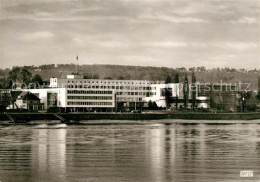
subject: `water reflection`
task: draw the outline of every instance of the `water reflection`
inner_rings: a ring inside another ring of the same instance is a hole
[[[3,181],[157,181],[195,181],[199,182],[206,181],[243,181],[245,178],[240,178],[239,174],[240,170],[254,170],[254,176],[251,180],[259,180],[260,170],[260,125],[255,124],[239,125],[241,124],[227,125],[208,125],[204,124],[190,125],[173,124],[169,125],[155,124],[157,125],[83,125],[79,126],[53,125],[23,126],[0,127],[0,180]]]
[[[148,154],[150,160],[150,164],[149,166],[151,170],[151,177],[153,180],[154,181],[159,181],[157,182],[164,181],[164,174],[163,167],[165,164],[165,130],[163,126],[164,125],[158,125],[153,128],[146,131],[147,145],[146,149],[147,151],[147,156]]]
[[[52,179],[56,179],[61,181],[65,181],[66,171],[66,129],[52,129],[54,128],[58,126],[52,126],[53,128],[39,129],[34,130],[33,138],[34,142],[32,143],[36,144],[32,146],[34,147],[32,154],[33,159],[32,162],[32,168],[36,170],[35,172],[38,179],[38,177],[47,181],[47,178],[51,180]],[[48,174],[48,176],[45,175]]]

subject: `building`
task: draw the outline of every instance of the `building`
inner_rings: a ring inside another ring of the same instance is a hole
[[[156,103],[158,107],[166,107],[165,96],[166,89],[170,91],[170,96],[172,101],[171,108],[176,108],[176,99],[178,100],[177,105],[178,108],[185,108],[185,102],[183,88],[183,84],[177,83],[164,84],[164,81],[131,80],[118,80],[84,79],[77,75],[67,75],[67,78],[63,79],[53,78],[50,79],[50,88],[41,90],[39,89],[29,90],[34,93],[36,92],[41,92],[39,96],[44,102],[45,108],[55,107],[62,108],[62,110],[70,111],[89,111],[93,110],[100,111],[126,111],[137,110],[148,107],[148,102],[151,101]],[[188,100],[186,101],[188,109],[192,107],[192,89],[188,89]],[[200,107],[208,108],[209,106],[206,98],[200,100]],[[93,92],[90,96],[88,92]],[[107,102],[111,102],[113,104],[105,103]],[[195,108],[197,106],[196,102]]]
[[[163,81],[158,81],[136,80],[115,80],[87,79],[83,79],[76,75],[67,75],[67,79],[50,78],[50,88],[64,88],[76,90],[88,90],[97,91],[97,93],[104,91],[109,91],[110,94],[112,91],[115,96],[114,101],[115,99],[115,105],[113,105],[117,111],[127,111],[135,109],[135,110],[142,107],[146,107],[147,105],[145,98],[150,96],[151,90],[151,84],[155,84],[164,83]],[[98,94],[95,94],[91,96],[98,96]]]
[[[173,83],[169,84],[151,84],[151,91],[150,96],[146,97],[145,100],[147,102],[151,101],[156,103],[158,107],[166,107],[165,97],[166,89],[168,89],[172,98],[174,98],[178,97],[178,99],[180,99],[182,98],[182,94],[180,92],[180,84],[178,83]]]
[[[5,111],[8,106],[12,103],[11,94],[11,90],[7,89],[0,89],[0,111]]]
[[[11,91],[12,104],[9,107],[9,109],[28,109],[30,111],[36,111],[43,110],[43,103],[40,102],[41,99],[40,99],[34,94],[30,92],[26,91]]]
[[[221,110],[236,110],[239,104],[239,93],[236,85],[216,84],[200,84],[196,83],[188,85],[188,80],[186,85],[181,83],[172,83],[166,84],[162,81],[133,80],[83,79],[77,75],[67,75],[66,79],[52,78],[50,80],[50,87],[42,89],[28,89],[26,90],[40,98],[45,110],[52,109],[57,109],[66,112],[77,112],[100,111],[124,111],[139,110],[148,107],[148,102],[151,101],[156,103],[158,107],[165,108],[166,106],[165,95],[166,91],[170,91],[170,101],[171,99],[170,107],[172,108],[193,108],[191,107],[208,109],[211,107]]]
[[[60,111],[67,112],[76,112],[97,111],[112,111],[115,106],[115,95],[113,90],[88,89],[80,88],[74,89],[76,88],[48,88],[44,89],[29,89],[29,91],[41,98],[45,110],[59,109]]]
[[[238,106],[239,106],[239,91],[237,87],[237,85],[225,84],[201,84],[197,86],[198,88],[198,98],[208,97],[203,99],[207,103],[209,103],[210,107],[215,108],[219,110],[234,111],[236,111]]]
[[[210,107],[210,101],[209,97],[205,96],[198,96],[196,99],[196,107],[199,109],[209,109]]]
[[[176,108],[185,108],[185,103],[184,92],[183,90],[184,88],[182,83],[171,83],[169,84],[152,84],[151,87],[151,92],[150,97],[145,97],[146,102],[147,102],[151,101],[156,103],[158,107],[166,107],[165,96],[166,89],[170,91],[171,101],[171,107],[172,109]],[[197,85],[195,85],[195,97],[196,99],[195,104],[195,108],[203,108],[207,109],[210,107],[209,104],[209,98],[206,96],[202,97],[198,97],[198,92]],[[186,102],[187,104],[187,109],[192,108],[192,93],[191,84],[190,87],[186,92],[188,92],[188,98]],[[177,100],[177,106],[176,105],[176,98]]]

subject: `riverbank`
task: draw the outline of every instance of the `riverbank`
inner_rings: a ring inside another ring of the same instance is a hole
[[[25,123],[32,121],[40,121],[44,122],[53,121],[57,121],[65,123],[71,123],[95,121],[103,120],[101,121],[118,120],[140,121],[149,120],[163,120],[167,119],[172,120],[205,120],[203,121],[212,120],[226,120],[230,121],[235,120],[246,120],[244,121],[260,119],[260,112],[250,113],[185,113],[187,112],[171,113],[167,112],[165,113],[141,113],[143,114],[135,113],[0,113],[0,122],[4,122]]]

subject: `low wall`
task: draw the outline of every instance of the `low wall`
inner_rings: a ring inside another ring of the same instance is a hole
[[[103,120],[101,119],[108,120],[151,120],[166,119],[167,117],[167,115],[163,114],[143,114],[125,113],[121,113],[123,114],[117,113],[111,113],[105,114],[107,113],[98,114],[100,113],[82,114],[78,114],[62,113],[64,114],[59,114],[59,115],[68,120]]]
[[[169,114],[169,119],[179,119],[196,120],[247,120],[260,119],[260,113],[216,113],[218,114],[210,113],[189,113],[191,114],[183,113],[179,113],[175,114]]]
[[[49,113],[7,113],[10,115],[17,121],[21,121],[25,122],[35,120],[60,120],[55,116],[53,115],[55,114]],[[0,114],[0,121],[6,121],[11,120],[4,114]]]
[[[260,112],[256,113],[216,113],[218,114],[210,113],[157,113],[159,114],[151,113],[145,113],[141,114],[135,113],[63,113],[57,114],[67,121],[74,120],[74,121],[87,120],[152,120],[169,119],[173,119],[196,120],[247,120],[260,119]],[[25,122],[35,120],[61,120],[52,113],[9,113],[15,120],[17,122]],[[0,116],[0,121],[8,121],[10,120],[6,114],[2,113]]]

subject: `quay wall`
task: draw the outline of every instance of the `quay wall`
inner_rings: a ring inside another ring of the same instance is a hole
[[[143,114],[135,113],[59,113],[58,115],[62,117],[65,121],[98,120],[149,120],[172,119],[196,120],[249,120],[260,119],[260,112],[255,113],[200,113],[141,113]],[[58,113],[8,113],[11,117],[15,119],[16,122],[26,122],[36,120],[59,120],[61,119],[54,115]],[[2,113],[0,115],[0,121],[9,121],[10,119],[6,114]]]

